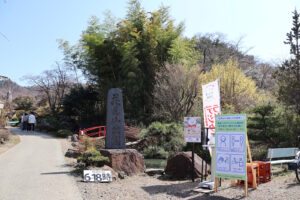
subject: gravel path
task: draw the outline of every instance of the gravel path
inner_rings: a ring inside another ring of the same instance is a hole
[[[38,132],[23,132],[18,129],[12,127],[11,131],[19,135],[20,135],[21,142],[11,149],[0,155],[0,199],[3,200],[82,200],[81,195],[76,185],[73,177],[69,175],[69,169],[65,163],[61,148],[61,144],[58,140]]]
[[[85,183],[77,182],[78,184],[84,200],[99,200],[97,199],[106,200],[116,199],[123,200],[159,200],[168,199],[177,200],[181,199],[190,200],[222,200],[235,199],[258,200],[300,200],[300,185],[294,180],[295,176],[292,172],[284,176],[275,178],[271,182],[259,185],[258,190],[249,189],[247,198],[244,197],[244,189],[241,187],[230,187],[230,180],[223,181],[221,189],[220,187],[217,193],[205,194],[193,191],[199,182],[192,183],[191,181],[178,181],[162,180],[144,175],[128,177],[126,179],[107,184],[95,183]]]
[[[293,171],[289,171],[280,175],[273,176],[270,182],[259,185],[258,189],[249,189],[248,193],[248,197],[244,198],[244,189],[241,187],[231,187],[229,180],[222,181],[222,187],[219,188],[217,193],[205,194],[194,191],[200,181],[193,183],[189,180],[167,180],[156,177],[151,177],[144,174],[123,179],[119,179],[111,183],[86,183],[82,181],[82,177],[76,177],[76,182],[83,199],[84,200],[154,200],[162,200],[166,199],[177,200],[224,200],[235,199],[258,200],[300,200],[300,185],[295,178],[295,174]],[[63,149],[64,152],[69,148],[71,148],[70,142],[66,140],[61,140]],[[66,158],[67,163],[74,165],[77,161],[74,159]]]

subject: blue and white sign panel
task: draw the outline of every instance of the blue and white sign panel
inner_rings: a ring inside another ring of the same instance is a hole
[[[246,115],[216,115],[216,154],[215,158],[216,160],[216,166],[215,177],[226,178],[233,179],[246,180],[246,161],[247,157],[246,144]]]

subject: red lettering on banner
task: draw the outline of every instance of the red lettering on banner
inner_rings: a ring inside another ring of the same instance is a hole
[[[206,106],[204,111],[205,113],[205,127],[207,127],[211,129],[214,129],[215,127],[215,116],[221,113],[219,111],[219,106],[217,105],[213,105],[211,106]]]

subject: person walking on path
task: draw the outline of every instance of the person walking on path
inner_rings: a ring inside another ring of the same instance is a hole
[[[23,129],[21,130],[26,130],[27,132],[28,128],[28,115],[26,112],[23,119]]]
[[[25,113],[23,113],[21,117],[21,128],[20,126],[21,130],[25,130],[23,129],[24,125],[24,121]]]
[[[31,112],[28,117],[28,130],[30,131],[34,131],[36,121],[35,114],[34,116],[33,112]]]

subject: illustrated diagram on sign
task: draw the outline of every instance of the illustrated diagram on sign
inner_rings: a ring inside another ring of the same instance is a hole
[[[217,170],[221,172],[224,171],[222,172],[226,172],[230,171],[230,156],[226,154],[217,154],[216,166]]]
[[[237,154],[233,154],[232,156],[231,154],[231,171],[234,173],[241,174],[245,173],[245,163],[244,156],[242,155]]]
[[[230,149],[230,136],[226,134],[220,134],[218,135],[217,136],[217,142],[218,140],[217,146],[217,150],[220,151],[229,151]]]
[[[244,152],[245,150],[245,140],[244,135],[240,135],[236,134],[238,135],[231,135],[231,151],[234,152]]]

